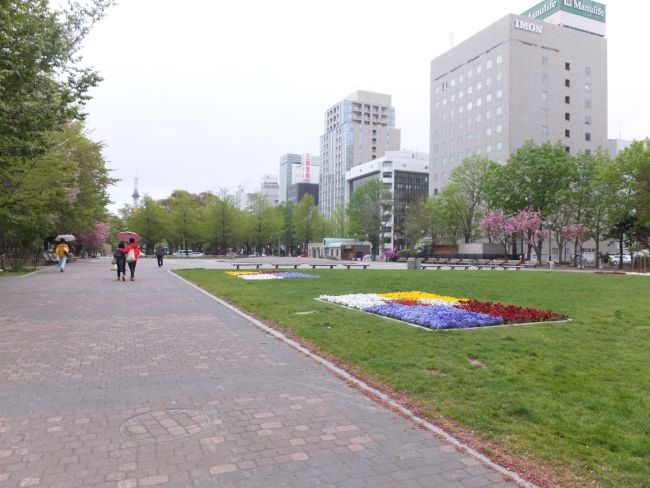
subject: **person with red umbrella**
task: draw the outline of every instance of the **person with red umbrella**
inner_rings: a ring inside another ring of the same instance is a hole
[[[135,270],[140,251],[138,244],[135,237],[128,238],[129,244],[123,248],[120,249],[122,253],[126,255],[126,262],[129,268],[130,274],[130,281],[135,281]],[[121,232],[118,236],[122,234]]]

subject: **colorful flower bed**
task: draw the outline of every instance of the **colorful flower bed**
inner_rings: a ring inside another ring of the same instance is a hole
[[[319,299],[328,302],[395,319],[433,329],[468,328],[520,323],[565,320],[566,316],[548,311],[489,302],[433,294],[417,291],[380,294],[351,294],[334,296],[322,294]]]
[[[320,276],[296,272],[279,272],[281,271],[273,272],[247,271],[227,271],[226,274],[232,276],[238,277],[248,281],[259,281],[283,279],[306,279],[317,278]]]

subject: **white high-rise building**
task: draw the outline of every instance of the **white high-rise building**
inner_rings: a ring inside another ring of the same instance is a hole
[[[330,218],[337,205],[344,204],[345,192],[345,174],[354,166],[381,157],[389,150],[398,150],[400,146],[400,130],[395,128],[395,109],[391,105],[391,95],[359,90],[353,93],[327,110],[325,121],[325,132],[321,137],[321,171],[319,185],[319,208],[326,218]]]
[[[470,155],[480,155],[504,164],[511,154],[529,140],[537,144],[560,142],[570,154],[596,150],[607,145],[607,42],[605,38],[605,6],[590,0],[545,0],[520,15],[508,15],[431,61],[430,170],[431,194],[436,194],[447,183],[452,170]]]

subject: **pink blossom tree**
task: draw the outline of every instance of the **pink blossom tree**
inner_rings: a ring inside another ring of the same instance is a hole
[[[103,222],[96,222],[95,226],[89,230],[78,233],[77,238],[77,242],[81,245],[87,248],[97,248],[106,242],[110,230],[109,225]]]
[[[501,211],[491,211],[480,220],[479,225],[486,232],[490,239],[503,245],[504,249],[504,256],[506,256],[518,230],[512,217],[509,217]]]
[[[517,232],[521,234],[525,243],[536,251],[538,263],[541,263],[542,249],[544,241],[549,237],[549,230],[543,228],[543,220],[540,212],[529,208],[520,211],[512,217],[513,221],[513,226]]]
[[[585,225],[576,223],[567,225],[562,228],[562,233],[565,239],[570,240],[574,240],[574,266],[577,265],[577,259],[578,249],[580,249],[580,253],[582,253],[582,244],[587,237],[589,231]]]

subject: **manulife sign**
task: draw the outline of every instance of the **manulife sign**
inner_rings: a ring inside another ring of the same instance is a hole
[[[602,22],[606,22],[606,8],[604,4],[599,3],[589,0],[546,0],[525,11],[522,15],[534,19],[543,19],[559,11],[563,11]]]

